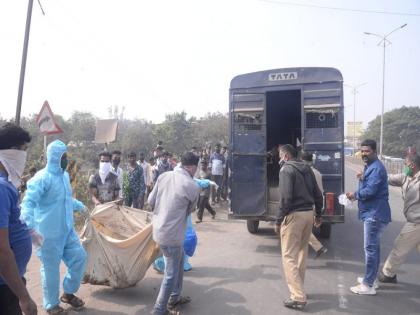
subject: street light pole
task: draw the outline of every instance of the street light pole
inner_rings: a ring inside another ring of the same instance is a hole
[[[33,4],[33,0],[29,0],[28,5],[26,24],[24,42],[21,65],[20,78],[19,84],[18,95],[16,110],[15,123],[18,125],[20,125],[21,108],[22,102],[23,91],[25,75],[28,47],[29,38],[31,22]]]
[[[357,147],[356,138],[356,124],[355,126],[356,118],[356,95],[358,92],[358,88],[367,84],[365,81],[364,83],[363,83],[356,85],[352,86],[354,85],[344,84],[344,85],[351,88],[354,97],[353,98],[353,147],[354,151]]]
[[[382,103],[381,114],[380,135],[380,139],[379,158],[382,159],[383,145],[383,119],[384,115],[385,89],[385,53],[387,44],[391,44],[391,41],[387,40],[390,35],[398,30],[403,28],[407,26],[407,23],[396,28],[390,32],[386,35],[381,35],[373,33],[368,32],[364,32],[364,34],[378,37],[381,39],[379,43],[378,42],[378,46],[383,45],[383,72],[382,93]]]

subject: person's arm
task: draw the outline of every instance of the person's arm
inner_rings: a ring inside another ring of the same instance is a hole
[[[47,174],[46,175],[32,178],[27,184],[27,189],[25,195],[21,204],[21,219],[25,222],[29,229],[35,229],[34,211],[45,192],[49,187],[49,178]]]
[[[189,192],[188,197],[190,201],[189,205],[187,209],[187,215],[188,215],[195,211],[198,202],[200,191],[201,190],[199,186],[197,185],[196,184]]]
[[[81,201],[80,201],[74,198],[73,199],[73,210],[76,211],[81,211],[87,208],[86,207]]]
[[[392,186],[402,187],[406,179],[406,175],[402,174],[390,174],[392,175],[388,175],[388,184]]]
[[[159,177],[148,197],[148,203],[150,206],[152,210],[154,210],[156,202],[157,195],[158,191]]]
[[[143,173],[144,171],[142,167],[140,166],[138,166],[139,172],[140,189],[140,194],[143,195],[145,194],[146,190],[146,186],[144,177],[144,173]]]
[[[98,198],[98,191],[97,186],[95,182],[94,175],[91,175],[90,179],[89,180],[89,192],[91,196],[91,199],[95,206],[101,204],[101,203]]]
[[[379,168],[375,168],[371,170],[367,177],[365,174],[365,177],[366,183],[365,187],[361,188],[357,191],[354,194],[354,198],[358,200],[367,200],[375,196],[378,190],[381,183],[381,177],[380,170]]]
[[[319,218],[320,218],[322,214],[323,204],[323,196],[321,191],[317,183],[317,181],[315,175],[311,169],[311,175],[313,190],[314,201],[315,205],[315,209],[316,217]],[[321,183],[322,185],[322,180]]]
[[[213,157],[214,159],[214,154],[212,154],[209,159],[208,168],[210,171],[212,167]]]
[[[37,314],[36,306],[30,297],[25,285],[20,276],[14,253],[10,247],[9,232],[9,223],[12,206],[12,201],[10,197],[8,197],[8,191],[4,186],[0,186],[0,264],[0,275],[7,285],[18,298],[22,311],[26,314]]]
[[[118,181],[120,189],[118,193],[118,196],[121,200],[123,197],[123,189],[122,191],[123,183],[123,170],[119,167],[117,168],[118,172]]]
[[[8,228],[0,228],[0,274],[4,281],[14,294],[18,297],[21,308],[24,314],[33,315],[37,315],[37,309],[36,305],[30,296],[21,277],[20,277],[14,254],[10,247],[9,240],[9,233]]]
[[[293,174],[286,169],[282,169],[279,174],[279,190],[280,194],[279,203],[279,209],[276,218],[276,223],[277,225],[281,224],[285,216],[287,215],[291,208],[293,195]]]
[[[117,179],[115,183],[113,198],[113,200],[117,200],[120,199],[120,194],[121,188],[119,179],[117,176]]]

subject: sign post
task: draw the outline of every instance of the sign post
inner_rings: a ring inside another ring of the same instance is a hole
[[[37,125],[44,137],[44,160],[46,164],[46,157],[47,151],[46,153],[47,143],[47,136],[49,135],[63,133],[63,130],[59,127],[57,123],[55,122],[53,113],[49,105],[48,101],[45,101],[37,117],[36,121]]]
[[[95,138],[95,143],[100,143],[105,145],[105,151],[108,151],[108,144],[114,142],[116,139],[117,132],[118,126],[118,120],[116,119],[106,119],[104,120],[97,120]]]

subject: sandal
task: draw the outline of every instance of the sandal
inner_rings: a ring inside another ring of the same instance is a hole
[[[180,296],[178,300],[174,302],[168,303],[168,308],[173,308],[177,306],[183,305],[191,302],[191,297],[187,296]]]
[[[84,301],[73,294],[68,294],[64,293],[60,298],[60,301],[67,304],[71,305],[73,309],[78,310],[82,309],[84,307],[85,303]]]
[[[51,309],[47,310],[47,313],[51,315],[60,315],[69,313],[65,309],[58,305],[57,305]]]

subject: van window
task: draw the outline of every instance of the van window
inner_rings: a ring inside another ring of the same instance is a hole
[[[310,109],[305,111],[306,128],[338,128],[338,110],[334,109]]]

